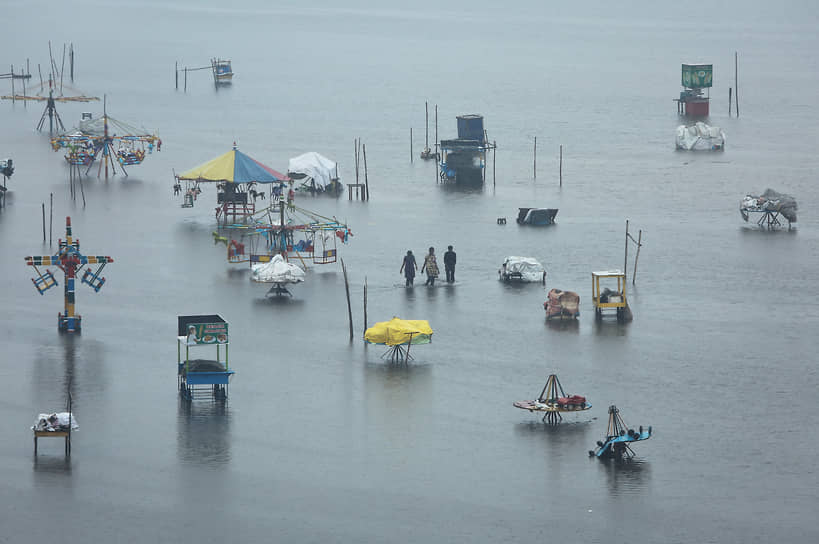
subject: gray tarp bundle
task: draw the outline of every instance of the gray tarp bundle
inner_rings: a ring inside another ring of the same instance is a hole
[[[793,196],[777,192],[769,188],[760,196],[748,195],[741,201],[740,209],[744,211],[771,211],[778,212],[790,222],[794,224],[797,220],[797,203]],[[747,222],[747,214],[742,214]]]

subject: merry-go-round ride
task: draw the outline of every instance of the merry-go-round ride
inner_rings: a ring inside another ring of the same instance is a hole
[[[405,364],[414,359],[410,354],[410,347],[413,345],[430,344],[433,332],[427,320],[406,320],[394,317],[389,321],[376,323],[365,331],[364,339],[366,343],[389,346],[387,350],[380,357],[391,362]]]
[[[542,420],[547,423],[556,424],[563,420],[561,413],[573,413],[588,410],[593,406],[583,396],[566,394],[556,374],[551,374],[547,379],[546,383],[539,397],[535,400],[517,401],[513,403],[515,407],[533,412],[544,412]]]
[[[83,267],[89,265],[100,265],[92,272],[90,267],[86,269],[80,281],[92,288],[95,292],[99,292],[107,278],[99,276],[105,265],[114,261],[110,256],[94,255],[85,255],[81,253],[79,239],[72,239],[72,229],[70,217],[66,217],[66,240],[59,239],[58,253],[50,256],[31,256],[25,257],[26,264],[33,267],[38,276],[31,281],[42,296],[49,288],[57,286],[57,282],[50,270],[40,271],[39,266],[57,266],[64,274],[64,314],[58,313],[58,331],[71,333],[80,332],[82,327],[82,316],[75,313],[75,280]]]
[[[182,398],[188,401],[198,398],[210,396],[218,400],[225,400],[228,395],[228,386],[235,372],[229,367],[229,347],[228,324],[220,315],[200,315],[178,316],[177,346],[178,356],[178,389]],[[207,348],[216,350],[216,359],[192,358],[191,349],[201,351]]]
[[[285,261],[297,263],[305,270],[312,264],[319,265],[335,263],[338,258],[338,244],[348,243],[352,233],[347,225],[334,218],[327,217],[283,201],[279,200],[248,217],[244,223],[226,225],[233,235],[238,235],[238,240],[213,232],[214,243],[224,243],[227,249],[227,260],[231,263],[249,263],[251,267],[271,261],[275,255],[281,255]]]
[[[652,435],[652,428],[650,425],[646,430],[641,425],[638,430],[631,429],[625,424],[619,411],[615,405],[611,405],[608,410],[609,417],[607,427],[606,435],[603,440],[597,442],[597,449],[589,451],[589,455],[601,459],[630,459],[634,457],[634,453],[630,446],[631,443],[649,439]]]
[[[53,151],[66,150],[65,159],[71,168],[72,174],[80,174],[80,169],[85,167],[84,175],[88,174],[94,163],[98,162],[97,177],[101,177],[103,166],[107,180],[110,167],[112,175],[116,175],[118,169],[127,177],[126,167],[139,165],[145,160],[146,156],[152,154],[154,149],[161,151],[161,140],[156,134],[114,118],[108,115],[104,103],[103,116],[95,118],[91,117],[81,120],[78,127],[69,132],[65,132],[51,139]]]
[[[265,165],[239,150],[234,142],[231,150],[217,157],[179,174],[174,174],[174,194],[183,196],[182,208],[192,208],[204,184],[212,184],[217,186],[217,204],[215,211],[217,222],[225,226],[230,222],[247,219],[256,213],[256,198],[265,199],[265,191],[256,191],[257,186],[266,185],[271,187],[270,194],[273,198],[274,190],[291,180],[287,176]]]

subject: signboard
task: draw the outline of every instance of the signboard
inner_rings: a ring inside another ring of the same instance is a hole
[[[682,64],[682,73],[681,80],[682,86],[689,88],[708,88],[712,87],[713,65],[709,64]]]
[[[187,345],[193,345],[222,344],[228,344],[228,325],[225,321],[220,323],[192,323],[187,326]]]

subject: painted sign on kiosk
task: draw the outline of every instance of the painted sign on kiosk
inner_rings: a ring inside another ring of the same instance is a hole
[[[187,345],[218,344],[228,344],[228,325],[225,321],[221,323],[196,323],[188,325],[187,334]]]

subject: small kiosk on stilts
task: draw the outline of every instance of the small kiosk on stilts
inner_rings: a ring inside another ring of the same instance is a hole
[[[228,395],[228,385],[234,373],[229,367],[228,356],[228,324],[219,315],[204,315],[178,316],[178,334],[177,338],[178,356],[178,388],[182,397],[188,401],[198,398],[208,396],[218,400],[225,400]],[[216,359],[192,358],[191,350],[202,350],[215,347]]]

